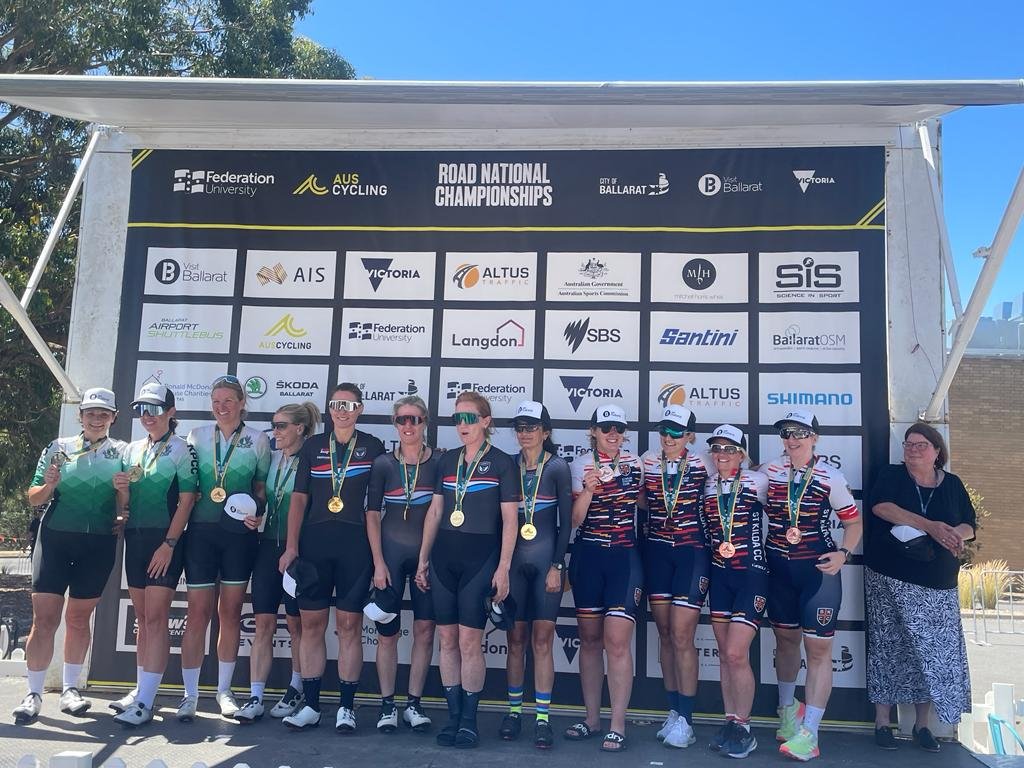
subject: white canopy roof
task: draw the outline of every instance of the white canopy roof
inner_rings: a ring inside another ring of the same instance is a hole
[[[1024,103],[1024,80],[948,81],[753,82],[487,82],[323,81],[31,75],[0,75],[0,100],[28,108],[125,129],[181,130],[229,127],[237,129],[393,129],[540,128],[656,128],[837,125],[901,125],[934,117],[964,106]]]

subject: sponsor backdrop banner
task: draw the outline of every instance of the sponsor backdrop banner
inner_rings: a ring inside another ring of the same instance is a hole
[[[460,391],[477,390],[489,398],[498,421],[496,446],[516,449],[507,421],[520,399],[542,399],[552,414],[561,454],[571,461],[587,448],[586,422],[599,401],[621,401],[632,423],[630,448],[639,454],[657,440],[650,426],[666,403],[684,404],[696,413],[701,441],[718,423],[733,422],[749,434],[754,462],[767,461],[782,452],[771,423],[795,405],[812,407],[823,425],[819,451],[845,473],[858,500],[887,456],[884,186],[885,155],[881,147],[706,150],[291,152],[138,151],[133,159],[131,203],[116,366],[117,396],[125,402],[144,382],[158,380],[175,388],[185,428],[208,420],[209,383],[220,373],[237,373],[248,392],[249,423],[262,428],[281,404],[310,398],[324,408],[330,383],[348,379],[363,387],[366,407],[361,426],[394,446],[389,403],[410,392],[423,396],[436,416],[428,435],[442,449],[458,445],[454,429],[444,424]],[[842,721],[866,721],[861,567],[857,556],[844,573],[845,601],[835,645],[836,688],[827,718]],[[91,676],[96,682],[133,683],[135,623],[125,585],[114,578],[101,606]],[[578,636],[569,592],[557,627],[555,704],[579,704]],[[635,710],[664,708],[655,624],[646,619],[637,624]],[[705,614],[698,636],[701,664],[700,713],[721,713],[717,653]],[[774,641],[768,629],[751,650],[759,687],[754,714],[774,715]],[[487,699],[504,699],[505,636],[491,629],[486,634]],[[282,617],[270,687],[286,683],[288,640]],[[245,607],[237,682],[245,682],[254,621]],[[171,620],[177,639],[185,619],[183,590]],[[375,657],[376,633],[364,626],[365,659]],[[375,670],[366,665],[360,690],[377,690]],[[216,658],[208,656],[202,682],[215,682]],[[124,438],[142,434],[124,419],[116,428]],[[399,653],[409,658],[408,614]],[[325,689],[336,687],[334,663],[328,663]],[[428,694],[439,695],[439,678],[432,670]],[[180,682],[175,654],[166,680]]]

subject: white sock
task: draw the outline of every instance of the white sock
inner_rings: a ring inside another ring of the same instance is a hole
[[[823,708],[814,707],[809,705],[805,707],[805,713],[803,722],[803,726],[813,734],[817,736],[820,723],[825,711]]]
[[[198,697],[199,680],[201,668],[182,668],[182,678],[186,696],[194,698]]]
[[[787,707],[792,705],[795,700],[796,681],[788,682],[778,681],[779,707]]]
[[[45,683],[46,669],[35,671],[27,669],[27,678],[29,693],[33,693],[42,696],[44,683]]]
[[[745,721],[737,720],[735,722],[739,725],[748,733],[750,732],[750,721],[748,720]]]
[[[79,684],[83,664],[74,664],[65,662],[63,665],[63,690],[73,687],[77,688]]]
[[[138,694],[138,683],[142,678],[142,676],[145,672],[143,665],[137,665],[137,685],[130,694],[137,696]]]
[[[258,699],[262,704],[266,682],[264,681],[260,682],[252,681],[250,687],[250,696]]]
[[[218,683],[217,692],[229,692],[231,688],[231,683],[233,676],[236,662],[232,661],[228,662],[222,661],[218,661]]]
[[[155,697],[162,679],[162,673],[154,673],[142,671],[139,674],[139,680],[137,700],[143,704],[149,709],[153,708]]]
[[[291,679],[289,685],[293,688],[298,691],[302,691],[302,677],[300,673],[293,671],[291,675]]]

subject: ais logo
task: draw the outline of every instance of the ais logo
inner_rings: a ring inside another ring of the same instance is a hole
[[[265,286],[269,284],[284,285],[289,279],[289,274],[283,265],[279,262],[271,266],[261,266],[255,274],[260,286]],[[309,284],[322,283],[326,281],[325,268],[321,267],[298,267],[291,279],[295,283],[304,283]]]
[[[558,376],[566,392],[575,413],[577,412],[583,400],[587,397],[606,399],[620,399],[624,397],[621,389],[614,387],[591,387],[594,376]]]
[[[590,328],[590,317],[566,324],[563,335],[567,344],[573,353],[577,351],[584,341],[595,343],[616,343],[621,341],[621,334],[618,329],[596,328]]]
[[[826,292],[834,292],[842,287],[841,264],[825,264],[817,263],[813,257],[807,256],[798,264],[779,264],[776,269],[776,288],[782,290],[804,290]]]

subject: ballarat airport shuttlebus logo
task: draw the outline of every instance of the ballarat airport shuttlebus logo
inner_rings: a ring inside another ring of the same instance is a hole
[[[172,191],[193,194],[211,194],[254,197],[260,186],[274,186],[276,176],[255,171],[241,172],[186,169],[173,170]]]
[[[389,188],[384,184],[369,184],[361,183],[360,174],[356,172],[338,172],[334,176],[329,187],[322,185],[314,172],[310,174],[296,186],[292,193],[295,196],[309,194],[317,196],[325,196],[329,195],[338,196],[386,196]]]
[[[832,176],[817,176],[815,170],[793,170],[793,174],[797,181],[801,189],[802,193],[806,193],[808,189],[811,185],[833,184],[837,183]]]

